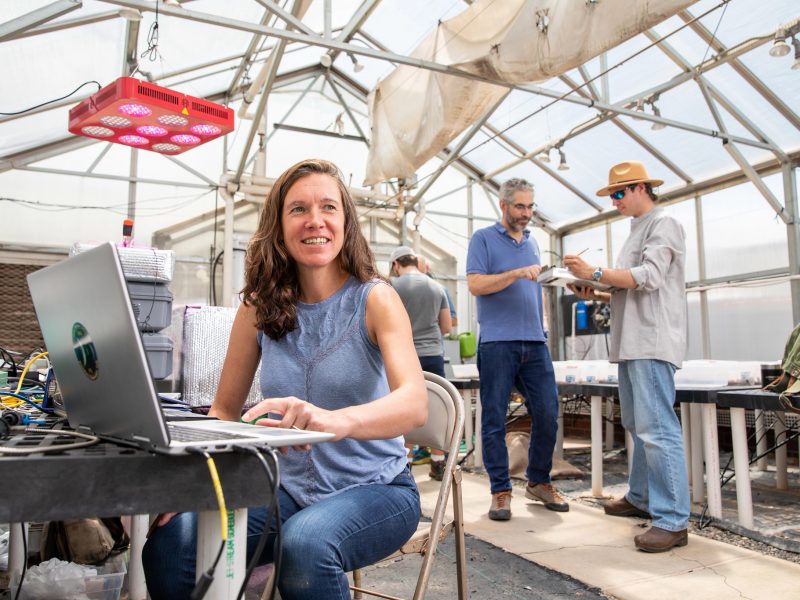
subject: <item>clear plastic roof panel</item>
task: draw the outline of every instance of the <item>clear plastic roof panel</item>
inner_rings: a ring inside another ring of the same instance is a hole
[[[717,138],[689,130],[694,127],[716,132],[719,128],[697,83],[684,72],[718,56],[717,43],[729,49],[752,43],[753,49],[730,61],[711,62],[702,76],[731,106],[717,105],[727,132],[740,138],[755,139],[760,133],[787,154],[799,151],[800,78],[792,68],[793,55],[774,57],[769,54],[775,30],[800,18],[800,7],[795,0],[771,0],[768,10],[749,1],[700,0],[683,15],[674,16],[653,28],[653,35],[640,34],[560,77],[527,85],[546,94],[514,89],[494,111],[485,127],[465,145],[459,157],[472,166],[472,176],[492,187],[513,176],[533,180],[541,213],[553,226],[566,227],[597,215],[595,205],[612,215],[609,199],[595,197],[613,163],[632,158],[644,160],[654,175],[664,178],[663,193],[742,169]],[[40,27],[65,26],[37,35],[34,29],[0,43],[0,60],[4,66],[4,85],[0,93],[0,113],[14,113],[61,97],[88,81],[103,86],[132,71],[125,55],[127,31],[137,32],[138,76],[192,95],[210,97],[239,111],[242,90],[258,77],[278,41],[234,25],[286,28],[286,22],[255,0],[186,0],[178,10],[159,1],[157,49],[151,46],[155,12],[143,9],[141,21],[130,21],[122,7],[112,1],[84,0],[82,6]],[[138,178],[186,185],[186,189],[174,188],[176,206],[186,196],[213,188],[225,169],[236,171],[244,155],[248,174],[259,138],[253,128],[267,136],[267,175],[274,177],[295,160],[311,155],[334,159],[357,187],[364,180],[367,146],[349,137],[370,134],[365,94],[395,68],[391,61],[337,51],[330,72],[337,90],[324,80],[325,47],[291,42],[285,48],[262,123],[237,117],[236,131],[226,138],[173,160],[140,152]],[[119,146],[104,153],[105,144],[95,143],[76,151],[66,127],[68,109],[97,89],[90,83],[68,98],[22,115],[0,115],[0,180],[10,197],[27,200],[29,178],[1,162],[26,151],[34,157],[13,161],[17,169],[36,167],[73,172],[93,166],[94,173],[128,177],[131,152]],[[358,0],[312,1],[301,21],[314,32],[323,33],[327,4],[334,39],[366,5],[367,15],[349,37],[353,48],[383,48],[404,57],[439,23],[462,12],[469,4],[460,0],[386,0],[363,4]],[[434,174],[438,179],[426,193],[441,211],[466,213],[466,171],[453,164],[440,176],[437,157],[418,169],[419,186]],[[654,129],[654,122],[624,115],[596,124],[610,115],[576,100],[593,93],[613,106],[643,99],[642,109],[651,116],[656,108],[677,126]],[[8,0],[3,4],[4,22],[50,4],[50,0]],[[776,159],[770,149],[734,143],[746,162],[755,165]],[[525,153],[560,144],[565,160],[561,170],[558,150],[551,149],[546,164],[538,152],[533,160],[519,159]],[[161,197],[168,184],[139,189],[141,205]],[[119,180],[103,184],[114,190],[114,205],[126,203],[128,188]],[[337,135],[341,138],[275,128],[276,122]],[[79,185],[69,184],[75,206],[90,206]],[[475,202],[477,215],[495,218],[490,204]],[[50,149],[66,142],[64,154],[51,155]],[[290,0],[276,3],[289,12],[296,4]],[[486,197],[480,186],[473,188],[473,198]],[[253,113],[260,99],[257,93],[247,112]],[[783,187],[771,184],[782,202]],[[189,19],[169,14],[182,9]],[[183,216],[190,207],[184,206],[173,214]],[[226,93],[237,84],[236,93],[228,99]],[[654,44],[654,38],[663,38],[662,48]],[[383,184],[379,190],[388,192],[395,188]],[[253,56],[244,56],[252,44]],[[463,132],[449,146],[458,144]]]

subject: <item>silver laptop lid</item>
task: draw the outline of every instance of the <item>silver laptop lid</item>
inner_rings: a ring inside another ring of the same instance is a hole
[[[106,243],[28,275],[28,284],[43,336],[63,398],[68,418],[72,427],[87,427],[97,434],[132,440],[148,441],[158,447],[167,447],[169,438],[128,294],[125,280],[116,249],[112,243]]]

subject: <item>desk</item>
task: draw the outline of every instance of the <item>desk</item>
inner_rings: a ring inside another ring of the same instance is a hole
[[[692,500],[700,503],[703,498],[703,458],[705,455],[705,466],[706,494],[710,515],[718,518],[722,516],[717,422],[716,415],[716,404],[719,394],[726,391],[743,389],[727,387],[720,388],[682,387],[676,389],[676,402],[681,403],[681,414],[688,417],[681,420],[689,479],[692,486]],[[603,496],[602,487],[602,398],[618,397],[618,386],[614,384],[590,384],[558,383],[559,396],[570,395],[585,395],[591,397],[592,493],[595,497]],[[629,435],[626,431],[629,462],[631,456],[632,446]]]
[[[752,494],[749,467],[749,453],[746,430],[745,409],[752,409],[758,411],[771,410],[782,414],[786,408],[779,400],[778,394],[757,389],[741,389],[722,392],[717,395],[717,404],[730,410],[734,460],[735,486],[737,497],[738,520],[742,527],[753,529]],[[788,489],[787,470],[787,450],[785,444],[776,450],[776,482],[778,489]],[[775,424],[775,440],[776,446],[785,440],[786,435],[784,422],[779,418]],[[790,396],[790,401],[795,408],[800,408],[800,398]]]
[[[464,403],[465,424],[464,431],[466,450],[467,453],[474,449],[472,465],[476,467],[482,467],[481,411],[480,396],[480,384],[478,379],[469,378],[471,379],[452,378],[448,380],[459,391]],[[474,427],[473,425],[472,400],[475,399],[475,414]]]
[[[0,522],[50,521],[98,516],[143,515],[131,533],[131,557],[142,550],[147,515],[161,512],[200,511],[200,529],[206,531],[208,536],[207,553],[202,550],[203,543],[198,543],[198,572],[210,566],[219,547],[219,517],[216,498],[205,461],[201,456],[163,456],[102,442],[94,446],[53,455],[0,456],[0,479],[3,483],[3,501],[0,505]],[[244,576],[246,561],[246,507],[268,505],[272,492],[255,456],[225,453],[214,455],[228,509],[234,508],[234,524],[229,526],[228,550],[217,568],[214,583],[207,598],[235,598]],[[143,590],[136,589],[141,583],[141,565],[133,560],[129,572],[131,600],[144,600]],[[9,561],[9,573],[14,568]]]

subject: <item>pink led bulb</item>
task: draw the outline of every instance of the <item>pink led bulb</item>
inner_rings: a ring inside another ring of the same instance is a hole
[[[220,128],[213,125],[205,124],[199,124],[191,127],[190,130],[195,134],[202,136],[210,136],[219,135],[222,131]]]
[[[177,144],[184,145],[195,145],[201,142],[200,138],[196,136],[188,134],[178,134],[170,137],[171,141]]]
[[[121,143],[134,146],[141,146],[146,145],[150,142],[147,138],[136,135],[123,135],[118,138],[118,141]]]
[[[118,109],[119,112],[127,115],[133,117],[144,117],[149,116],[153,113],[151,109],[144,105],[130,103],[132,104],[124,104],[119,106]]]
[[[167,129],[162,127],[151,125],[144,125],[136,128],[137,133],[143,136],[154,137],[161,137],[166,135],[169,133]]]

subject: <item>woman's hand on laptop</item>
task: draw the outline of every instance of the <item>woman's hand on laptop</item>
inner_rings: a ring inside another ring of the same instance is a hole
[[[282,398],[267,398],[250,408],[242,417],[243,421],[263,426],[324,432],[333,433],[335,436],[332,441],[337,441],[349,435],[353,425],[352,420],[348,418],[339,411],[331,411],[323,409],[296,397],[284,397]],[[295,446],[295,450],[310,450],[310,445]],[[268,417],[269,413],[283,416],[279,419]]]

